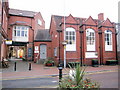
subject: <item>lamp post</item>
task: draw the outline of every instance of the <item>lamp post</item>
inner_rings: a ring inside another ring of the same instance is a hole
[[[57,30],[57,31],[59,35],[59,63],[58,67],[59,71],[59,82],[61,82],[62,76],[62,64],[60,58],[60,32],[61,34],[62,30]]]
[[[82,53],[82,36],[84,32],[84,31],[80,26],[79,34],[80,32],[80,52],[81,50],[80,55],[80,61],[81,59],[80,63],[82,67],[83,63],[82,58],[83,58]]]
[[[100,59],[100,65],[102,65],[103,64],[102,59],[102,31],[100,30],[98,30],[99,38],[99,47]]]
[[[66,47],[67,41],[63,41],[62,44],[64,47],[64,49],[66,49]],[[64,53],[64,68],[66,68],[66,58]],[[67,50],[65,50],[65,51],[66,51]]]
[[[63,31],[61,30],[57,30],[57,31],[59,35],[59,65],[61,63],[60,56],[60,33]]]

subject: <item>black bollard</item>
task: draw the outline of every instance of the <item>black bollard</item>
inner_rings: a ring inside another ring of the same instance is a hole
[[[15,64],[14,67],[14,71],[16,71],[16,62],[13,64]]]
[[[31,69],[31,63],[29,63],[29,72]]]
[[[62,76],[62,71],[63,67],[62,69],[62,64],[59,64],[58,68],[59,70],[59,82],[61,82]]]

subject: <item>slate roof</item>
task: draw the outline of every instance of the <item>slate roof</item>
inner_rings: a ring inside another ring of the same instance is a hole
[[[49,33],[49,29],[41,29],[43,30],[38,30],[37,34],[34,41],[41,41],[42,42],[51,41],[51,38]]]
[[[10,7],[9,11],[9,15],[13,15],[20,16],[29,17],[33,18],[34,16],[37,12],[30,11],[24,10],[12,9]]]
[[[60,23],[62,23],[62,18],[63,20],[64,16],[52,15],[53,19],[54,18],[56,25],[56,29],[61,29],[60,25],[59,27]],[[85,24],[83,23],[89,18],[86,18],[74,17],[77,22],[81,25],[81,24]],[[93,19],[98,26],[99,28],[101,25],[105,20],[103,21],[101,21],[97,19]],[[65,20],[67,18],[65,15]]]

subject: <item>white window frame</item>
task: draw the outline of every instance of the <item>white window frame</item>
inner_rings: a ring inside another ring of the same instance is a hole
[[[12,39],[13,41],[24,42],[28,42],[29,38],[29,34],[28,36],[29,32],[29,27],[28,26],[16,25],[14,27],[13,25],[13,29],[12,33],[13,31],[12,35]],[[22,35],[22,33],[24,30],[24,35]],[[15,32],[16,32],[16,33],[15,34]],[[18,34],[19,34],[19,35],[18,36]]]
[[[113,50],[112,45],[112,31],[109,30],[105,30],[105,51],[112,51]]]
[[[65,31],[66,35],[65,33],[66,36],[65,36],[67,43],[66,47],[66,51],[76,51],[76,30],[73,28],[70,27],[66,28],[66,33]]]
[[[42,22],[39,18],[37,21],[38,25],[42,25]]]
[[[16,37],[28,37],[28,27],[26,26],[14,26],[13,29],[13,36]],[[22,35],[22,32],[24,32],[24,35]],[[18,36],[18,32],[19,30],[19,34]],[[21,29],[24,28],[26,29]],[[16,35],[15,33],[16,31]]]
[[[57,56],[57,47],[55,47],[54,50],[54,56]]]
[[[90,29],[86,29],[86,41],[87,51],[95,51],[95,41],[96,43],[95,36],[95,31],[93,29],[89,28]]]

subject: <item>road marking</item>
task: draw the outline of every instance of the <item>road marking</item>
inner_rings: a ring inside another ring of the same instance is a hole
[[[9,78],[3,79],[5,78],[1,79],[0,80],[0,81],[7,80],[16,80],[23,79],[27,79],[40,78],[53,78],[53,75],[48,75],[44,76],[40,76],[28,77],[20,77],[16,78],[18,77],[14,78]],[[95,74],[104,73],[113,72],[117,72],[119,70],[114,70],[110,71],[112,70],[107,71],[105,70],[106,71],[101,71],[91,72],[87,72],[86,75]],[[64,76],[64,77],[68,75],[68,74],[62,76]],[[59,77],[57,74],[56,77]]]
[[[86,75],[93,74],[105,73],[112,72],[117,72],[119,70],[115,70],[111,71],[102,71],[94,72],[86,73]]]
[[[58,88],[60,86],[56,85],[53,86],[49,85],[51,86],[46,86],[34,87],[32,88]]]
[[[51,81],[54,83],[59,82],[57,81]]]
[[[0,80],[15,80],[24,79],[28,79],[41,78],[51,78],[53,76],[37,76],[39,77],[35,76],[37,77],[23,77],[17,78],[13,78],[1,79]]]

